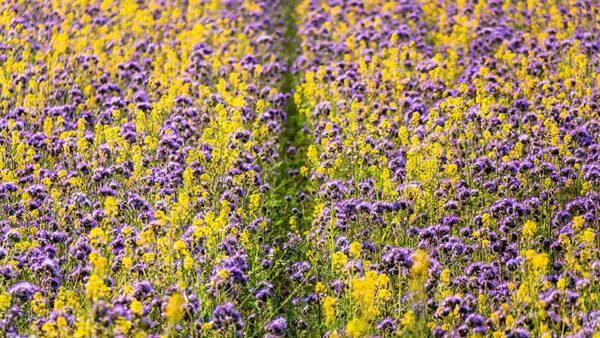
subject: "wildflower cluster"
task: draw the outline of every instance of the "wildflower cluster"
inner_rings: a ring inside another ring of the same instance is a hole
[[[314,195],[314,216],[305,238],[313,266],[325,267],[315,274],[315,283],[320,283],[320,308],[312,310],[316,319],[323,311],[327,318],[314,327],[331,336],[403,335],[524,337],[531,336],[590,335],[598,331],[598,291],[600,259],[598,252],[599,165],[598,74],[600,70],[597,5],[588,1],[529,2],[497,1],[306,1],[299,4],[300,55],[293,64],[300,80],[293,95],[310,140],[303,172]]]
[[[524,337],[591,336],[600,332],[600,223],[600,125],[598,114],[600,71],[600,7],[592,1],[430,0],[195,0],[183,1],[85,0],[23,1],[2,2],[0,17],[0,335],[12,337],[181,336],[301,336],[352,337],[375,336],[462,336]]]
[[[256,306],[254,294],[274,276],[272,267],[280,256],[269,215],[273,213],[271,184],[278,182],[279,144],[288,95],[278,91],[288,63],[280,57],[284,48],[280,28],[283,18],[280,3],[249,1],[187,1],[185,6],[178,2],[84,1],[22,1],[2,3],[1,35],[0,199],[0,331],[2,335],[83,336],[143,336],[151,334],[224,335],[262,330],[276,308],[265,293],[262,305]]]

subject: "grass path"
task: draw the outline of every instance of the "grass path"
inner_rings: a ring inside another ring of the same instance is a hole
[[[290,241],[289,233],[301,235],[310,226],[312,211],[311,199],[298,199],[301,192],[309,195],[308,186],[309,181],[299,173],[301,167],[306,165],[307,161],[306,151],[310,143],[310,137],[303,130],[307,124],[306,117],[299,112],[293,97],[294,90],[303,75],[294,73],[293,66],[298,56],[300,41],[297,32],[296,10],[298,4],[297,0],[285,1],[285,10],[284,44],[285,54],[281,56],[287,61],[288,67],[278,88],[281,93],[285,93],[289,95],[285,109],[287,118],[281,133],[279,148],[280,160],[278,169],[274,176],[272,195],[269,200],[274,202],[274,212],[271,216],[273,222],[272,231],[281,244]],[[285,277],[282,269],[273,280],[274,287],[273,310],[269,320],[278,315],[284,315],[288,318],[295,318],[294,314],[290,312],[293,308],[290,303],[293,298],[306,284],[306,280],[294,283]],[[281,259],[278,263],[282,266],[290,266],[295,262],[307,260],[305,251],[300,246],[292,247],[283,245]],[[290,220],[293,216],[296,220],[294,226]],[[292,177],[290,173],[296,172]],[[293,326],[289,328],[293,331]]]

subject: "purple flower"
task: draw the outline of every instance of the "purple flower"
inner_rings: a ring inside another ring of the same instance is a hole
[[[239,311],[235,308],[234,303],[228,302],[221,305],[216,306],[214,310],[213,309],[211,324],[219,331],[230,332],[233,328],[233,330],[238,331],[242,329],[244,325],[244,321],[242,319]]]
[[[268,334],[267,336],[274,337],[282,337],[285,333],[287,326],[287,322],[285,318],[281,316],[270,321],[264,328],[265,330]]]

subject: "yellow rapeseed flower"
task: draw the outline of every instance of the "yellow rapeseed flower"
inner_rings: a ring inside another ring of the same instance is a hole
[[[183,297],[180,292],[175,292],[170,297],[165,311],[165,315],[169,320],[174,322],[178,321],[183,318],[185,301]]]
[[[527,238],[529,239],[533,238],[534,235],[537,228],[537,227],[536,223],[530,220],[526,221],[522,230],[522,234]]]
[[[366,329],[367,325],[364,321],[359,318],[354,318],[347,323],[346,328],[346,333],[351,337],[360,337],[363,331]]]

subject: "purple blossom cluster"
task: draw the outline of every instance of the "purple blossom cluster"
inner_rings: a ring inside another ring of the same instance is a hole
[[[301,78],[293,98],[306,123],[308,162],[302,170],[315,194],[315,210],[306,239],[313,265],[327,267],[313,282],[321,301],[320,331],[330,336],[402,335],[523,337],[530,336],[591,335],[598,331],[597,310],[598,277],[592,271],[598,263],[598,142],[600,134],[597,103],[598,43],[593,37],[598,33],[597,5],[586,1],[550,4],[492,1],[400,1],[304,1],[299,31],[302,41],[293,69]]]
[[[280,136],[286,120],[285,106],[290,94],[278,90],[289,65],[283,56],[283,14],[280,2],[228,1],[151,2],[117,1],[39,2],[17,1],[2,4],[1,88],[0,145],[0,330],[3,336],[78,336],[239,335],[257,330],[283,335],[286,319],[264,325],[277,304],[271,304],[273,261],[281,258],[270,234],[274,202],[272,187],[282,180],[275,166],[280,162]],[[254,294],[263,305],[257,311],[252,300]]]

